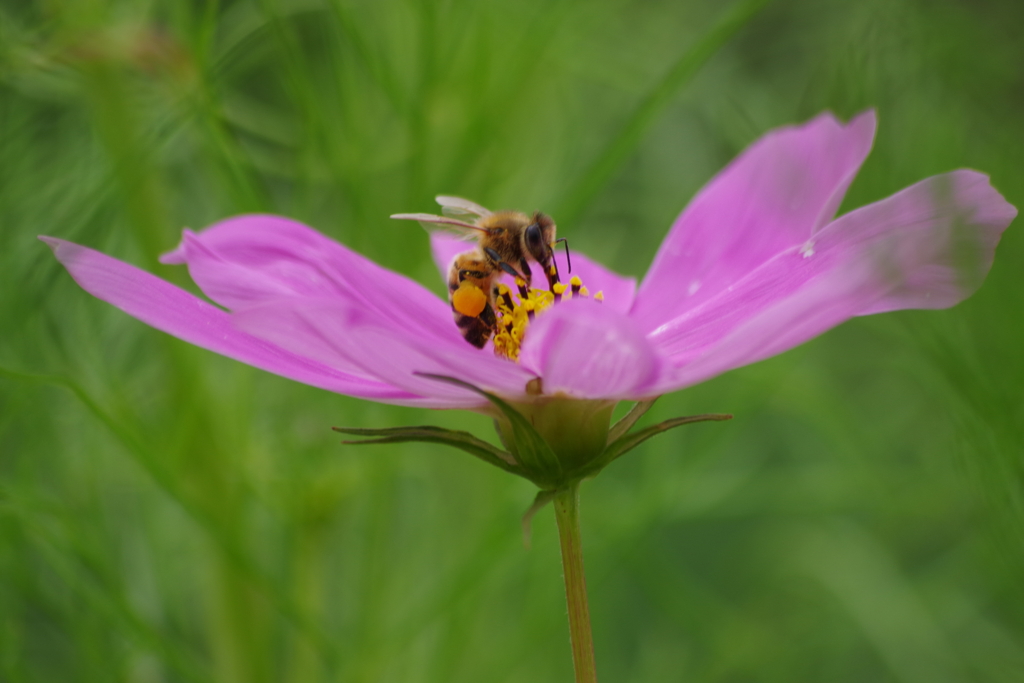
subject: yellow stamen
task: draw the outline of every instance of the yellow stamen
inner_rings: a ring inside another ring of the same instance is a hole
[[[594,296],[594,300],[603,302],[604,298],[604,296],[603,291],[598,291]]]
[[[578,276],[573,276],[570,281],[570,289],[571,295],[581,294],[582,282]]]
[[[527,328],[532,317],[550,307],[554,302],[554,295],[547,290],[529,289],[525,297],[510,295],[507,287],[502,291],[503,285],[499,285],[499,295],[508,294],[497,299],[497,315],[499,320],[494,337],[494,349],[496,354],[514,360],[518,359],[520,348]]]
[[[554,284],[551,291],[536,289],[528,289],[521,278],[516,278],[515,283],[520,292],[516,293],[504,283],[498,284],[495,298],[497,323],[493,340],[495,354],[517,362],[523,340],[530,322],[537,315],[542,314],[562,297],[571,298],[574,292],[585,297],[589,294],[578,277],[574,276],[568,285],[560,282]],[[593,298],[603,301],[603,293],[599,293]]]

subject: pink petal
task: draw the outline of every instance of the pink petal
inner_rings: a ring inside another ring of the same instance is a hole
[[[579,398],[635,398],[645,396],[661,374],[662,363],[656,351],[627,315],[589,299],[575,299],[559,303],[535,319],[528,329],[520,358],[521,364],[543,377],[544,394],[564,393]]]
[[[181,245],[160,259],[165,263],[187,263],[190,274],[205,294],[218,303],[233,310],[285,297],[333,297],[357,307],[375,311],[399,333],[449,337],[457,334],[448,304],[412,280],[384,268],[303,224],[273,215],[246,215],[225,220],[197,234],[186,229]]]
[[[636,278],[619,275],[576,251],[571,251],[571,260],[572,270],[570,274],[563,250],[557,250],[555,257],[561,280],[567,284],[571,276],[578,276],[589,291],[592,296],[598,292],[602,292],[604,297],[603,305],[613,310],[625,313],[632,307],[636,290]],[[539,272],[535,277],[541,277]]]
[[[416,373],[427,373],[454,377],[505,396],[524,396],[526,384],[535,376],[519,365],[495,357],[490,349],[476,349],[456,334],[449,340],[424,340],[408,334],[395,334],[388,322],[373,312],[348,305],[337,299],[288,298],[271,301],[236,312],[232,317],[239,328],[291,351],[331,366],[358,367],[366,374],[411,393],[433,397],[436,407],[473,407],[481,405],[482,398],[464,389],[420,376]],[[448,313],[447,318],[454,331],[455,325]]]
[[[849,185],[871,147],[876,123],[874,111],[865,112],[844,126],[827,113],[801,126],[780,128],[766,134],[731,163],[698,193],[670,230],[640,288],[631,314],[643,330],[651,331],[669,319],[709,300],[781,251],[803,242],[833,217]]]
[[[990,268],[1000,235],[1017,213],[990,185],[987,176],[974,171],[961,170],[923,180],[887,199],[851,212],[822,229],[802,246],[784,251],[715,298],[661,326],[650,335],[652,342],[673,360],[676,369],[658,388],[662,391],[674,390],[789,349],[854,316],[909,307],[940,308],[951,306],[975,291]]]
[[[294,354],[282,348],[237,330],[233,325],[229,314],[179,288],[135,267],[88,248],[53,237],[41,237],[53,250],[55,255],[81,287],[94,296],[115,306],[143,322],[188,342],[276,374],[331,391],[383,402],[412,405],[431,405],[432,401],[356,373],[343,372],[320,363]]]
[[[572,270],[570,274],[564,251],[560,249],[556,251],[556,263],[562,280],[567,283],[572,275],[578,276],[591,293],[603,292],[605,305],[615,310],[626,312],[632,306],[636,288],[636,282],[634,278],[622,276],[607,269],[576,251],[571,252]],[[448,274],[453,258],[460,253],[475,248],[475,243],[465,241],[443,233],[432,233],[431,242],[433,258],[444,280],[447,281]],[[539,267],[531,263],[535,287],[546,288],[546,280]]]

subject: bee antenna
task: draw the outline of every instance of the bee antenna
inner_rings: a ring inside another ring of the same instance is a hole
[[[567,261],[568,271],[571,274],[572,271],[571,264],[570,252],[569,251],[567,239],[563,237],[556,240],[555,239],[555,243],[563,243]]]

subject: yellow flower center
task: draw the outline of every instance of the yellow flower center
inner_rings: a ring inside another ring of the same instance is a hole
[[[522,279],[516,278],[515,283],[519,291],[515,292],[503,282],[496,287],[496,311],[497,323],[493,341],[495,354],[518,362],[520,350],[527,328],[535,315],[544,311],[562,299],[570,299],[575,296],[588,297],[589,293],[578,276],[573,276],[568,286],[563,283],[555,283],[551,291],[538,289],[528,289]],[[603,301],[603,292],[598,292],[593,298],[598,301]]]

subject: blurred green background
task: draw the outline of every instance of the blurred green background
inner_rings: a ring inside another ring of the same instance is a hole
[[[966,166],[986,171],[1012,204],[1024,206],[1024,8],[1018,0],[504,1],[472,3],[429,0],[0,0],[0,681],[309,681],[569,681],[572,674],[556,535],[550,509],[536,517],[532,549],[523,548],[518,518],[532,500],[531,486],[463,455],[427,445],[345,448],[329,427],[428,423],[492,434],[483,416],[378,406],[296,384],[199,350],[155,331],[80,291],[35,236],[49,234],[88,244],[191,288],[184,270],[155,263],[185,226],[197,228],[239,212],[271,211],[302,220],[442,293],[422,231],[386,217],[393,212],[432,210],[436,192],[458,193],[490,206],[550,211],[574,246],[620,271],[641,277],[671,221],[706,180],[765,130],[831,110],[843,117],[877,106],[881,123],[873,152],[849,193],[843,210],[870,203],[931,174]],[[694,425],[649,442],[582,489],[583,532],[599,671],[605,681],[950,683],[1024,681],[1024,233],[1013,224],[980,293],[948,312],[902,312],[855,320],[792,352],[662,399],[644,423],[693,412],[734,412],[732,423]]]

